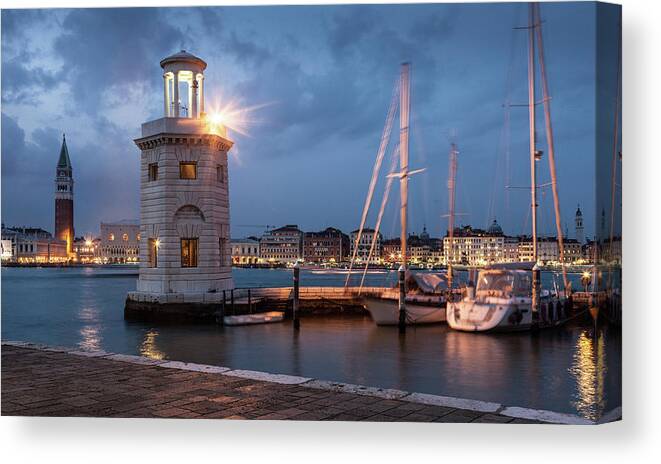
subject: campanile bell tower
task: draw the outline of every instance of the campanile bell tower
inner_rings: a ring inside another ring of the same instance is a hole
[[[217,302],[224,290],[233,289],[229,240],[229,225],[228,152],[234,143],[228,139],[224,126],[210,122],[204,111],[204,74],[207,64],[201,59],[183,50],[160,61],[163,72],[163,117],[142,124],[142,136],[134,141],[141,151],[140,176],[140,264],[137,292],[128,293],[127,308],[134,303],[166,304],[175,303],[201,304]]]
[[[72,168],[65,137],[63,134],[62,144],[56,168],[55,186],[55,223],[54,232],[55,238],[66,242],[66,246],[67,254],[71,254],[74,237],[74,225],[73,190],[74,183],[73,179]]]

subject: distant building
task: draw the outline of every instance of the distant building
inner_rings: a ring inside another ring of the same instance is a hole
[[[267,232],[260,238],[260,253],[262,260],[272,263],[283,263],[292,264],[302,259],[303,232],[299,229],[297,225],[287,225]]]
[[[352,231],[350,237],[350,256],[354,256],[354,250],[356,250],[356,261],[364,263],[368,260],[373,241],[374,243],[374,248],[371,259],[369,261],[370,264],[377,264],[381,263],[382,245],[383,238],[380,232],[377,235],[375,230],[370,228],[364,228],[360,238],[360,242],[357,243],[358,234],[359,230]]]
[[[101,258],[104,263],[126,263],[139,261],[140,225],[137,220],[125,220],[113,223],[100,223],[100,232]]]
[[[74,182],[73,180],[72,167],[64,135],[56,169],[55,185],[56,183],[55,196],[55,227],[54,231],[55,239],[64,241],[66,245],[67,254],[72,254],[73,250],[74,233],[74,214],[73,191]]]
[[[475,266],[479,266],[496,263],[503,262],[504,258],[503,253],[504,249],[505,237],[501,228],[495,219],[487,230],[478,229],[474,229],[470,226],[466,226],[459,228],[455,228],[452,241],[448,235],[444,239],[443,246],[445,263],[459,264]]]
[[[505,236],[503,242],[502,262],[509,263],[517,262],[521,261],[519,254],[519,237],[511,237]]]
[[[6,228],[2,227],[2,234],[3,248],[2,252],[4,260],[21,263],[60,263],[67,262],[69,258],[67,251],[67,245],[65,241],[54,239],[50,233],[40,228],[32,228],[20,227]]]
[[[257,264],[260,260],[260,240],[254,237],[248,237],[250,238],[236,239],[232,239],[230,242],[231,246],[232,262],[235,265]]]
[[[350,248],[348,236],[337,229],[331,227],[319,232],[306,232],[303,237],[303,258],[305,262],[322,263],[338,263],[345,260],[349,254]]]
[[[74,251],[76,261],[82,263],[102,263],[103,261],[101,251],[101,238],[79,237],[73,241],[73,253]]]
[[[582,245],[585,241],[584,236],[584,229],[582,213],[579,204],[577,210],[575,214],[575,229],[576,239],[578,243]]]
[[[539,237],[537,241],[538,248],[537,261],[543,264],[556,264],[560,263],[559,247],[557,237]],[[583,260],[582,246],[576,239],[563,239],[564,253],[564,259],[566,264],[571,264],[579,262]],[[533,261],[533,251],[532,238],[527,237],[520,239],[518,248],[520,261]]]
[[[430,264],[434,265],[443,263],[442,240],[430,237],[425,226],[421,235],[410,234],[407,239],[407,255],[409,264],[415,264],[426,265]],[[401,238],[390,239],[384,240],[382,244],[382,261],[388,263],[392,264],[401,262]]]

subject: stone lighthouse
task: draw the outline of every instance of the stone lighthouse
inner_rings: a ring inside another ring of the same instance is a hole
[[[201,59],[183,50],[160,61],[163,72],[163,117],[142,124],[142,136],[134,141],[141,151],[140,177],[140,266],[136,292],[129,292],[125,313],[177,308],[185,312],[191,311],[202,312],[220,301],[223,291],[233,289],[229,232],[228,152],[234,143],[227,138],[225,126],[213,123],[204,113],[204,74],[207,64]]]

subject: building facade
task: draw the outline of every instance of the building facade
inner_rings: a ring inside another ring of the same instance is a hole
[[[72,254],[73,250],[73,243],[75,234],[74,229],[74,210],[73,191],[74,185],[72,167],[64,135],[56,169],[55,187],[55,239],[66,242],[66,249],[68,254]]]
[[[465,226],[454,230],[452,239],[448,236],[444,237],[443,247],[445,260],[445,264],[457,264],[475,266],[482,266],[504,261],[504,251],[505,237],[502,230],[495,220],[487,230],[479,229],[474,229],[470,226]]]
[[[39,228],[32,228],[20,227],[6,228],[2,227],[2,240],[3,244],[2,259],[6,261],[25,264],[40,263],[64,263],[68,261],[70,256],[67,252],[67,242],[53,238],[49,232]]]
[[[303,239],[303,259],[305,262],[318,263],[338,263],[346,260],[349,254],[350,249],[348,236],[337,229],[331,227],[319,232],[305,232]]]
[[[378,234],[374,229],[368,228],[364,228],[358,243],[357,241],[359,230],[352,231],[350,235],[350,256],[356,256],[356,262],[365,264],[370,256],[370,250],[374,241],[374,249],[371,257],[369,260],[369,264],[379,264],[383,261],[381,260],[382,252],[382,246],[383,238],[380,232]]]
[[[141,236],[140,231],[140,223],[136,220],[125,220],[113,223],[100,223],[100,236],[101,258],[104,263],[135,263],[139,262],[139,256]]]
[[[80,263],[87,264],[99,264],[103,262],[101,250],[101,238],[83,237],[79,237],[74,240],[73,249],[75,256],[75,260]]]
[[[299,229],[297,225],[285,225],[285,226],[268,231],[260,238],[260,256],[265,262],[272,263],[294,264],[298,261],[302,260],[303,232]]]
[[[205,294],[234,288],[231,271],[231,252],[229,244],[229,227],[230,223],[227,154],[233,144],[227,137],[226,130],[217,118],[206,115],[204,108],[204,71],[207,65],[203,60],[183,50],[159,62],[163,71],[164,93],[164,117],[142,124],[142,136],[134,141],[140,150],[140,268],[136,294],[130,294],[129,298],[141,298],[142,293],[180,302],[197,301]]]
[[[248,238],[238,239],[232,239],[231,242],[232,264],[237,265],[245,265],[258,264],[260,261],[260,243],[258,239],[253,237]]]

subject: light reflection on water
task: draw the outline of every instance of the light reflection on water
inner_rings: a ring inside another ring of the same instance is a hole
[[[576,343],[576,349],[574,353],[572,366],[569,371],[576,380],[576,388],[574,406],[582,416],[592,419],[598,419],[605,411],[605,385],[607,370],[606,353],[604,335],[602,331],[597,331],[596,338],[593,330],[586,330],[582,331]]]
[[[118,275],[125,271],[114,269],[30,269],[2,268],[2,338],[142,355],[158,359],[169,359],[297,375],[398,389],[500,402],[504,404],[574,413],[593,419],[621,404],[621,374],[620,335],[611,329],[602,329],[595,341],[590,328],[572,326],[553,331],[543,331],[537,338],[526,334],[470,334],[455,332],[442,325],[410,329],[404,337],[399,336],[396,328],[376,327],[367,317],[331,317],[303,318],[300,334],[294,333],[289,323],[244,327],[221,328],[213,325],[160,325],[123,321],[123,309],[126,292],[135,288],[135,277]],[[244,287],[260,282],[262,286],[288,285],[292,272],[285,270],[246,270],[235,272],[236,285]],[[342,284],[343,276],[323,275],[317,276],[302,272],[302,281],[311,285]],[[378,281],[370,281],[368,285],[384,285]],[[382,274],[371,278],[383,280]]]

